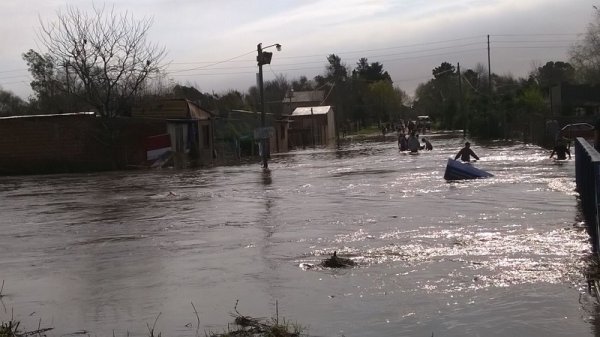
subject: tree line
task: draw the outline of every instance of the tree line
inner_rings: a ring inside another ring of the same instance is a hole
[[[533,69],[526,78],[515,78],[510,75],[488,74],[484,65],[480,64],[472,69],[459,69],[460,66],[444,62],[432,70],[432,78],[418,86],[412,98],[394,83],[382,64],[361,57],[351,68],[338,55],[330,54],[327,58],[323,73],[310,79],[305,76],[290,80],[281,75],[264,83],[265,111],[277,115],[283,113],[285,100],[293,91],[324,91],[328,103],[334,105],[340,126],[360,125],[364,126],[376,123],[392,123],[419,115],[430,115],[440,129],[468,129],[472,135],[492,138],[508,136],[509,126],[546,116],[548,109],[547,103],[549,88],[560,83],[581,83],[597,85],[600,79],[600,13],[597,9],[594,17],[581,41],[575,43],[571,49],[569,61],[548,62]],[[254,86],[243,92],[234,89],[223,93],[204,93],[194,87],[170,82],[164,61],[166,50],[146,39],[152,21],[148,19],[136,20],[128,13],[119,13],[105,7],[95,8],[90,14],[73,7],[67,7],[57,13],[57,20],[41,23],[39,35],[44,51],[31,50],[24,52],[22,56],[33,79],[30,84],[34,94],[26,101],[8,91],[0,89],[0,116],[36,114],[52,114],[82,111],[94,111],[106,120],[121,116],[128,116],[135,105],[151,99],[173,97],[186,98],[211,111],[238,109],[256,111],[260,109],[259,89]]]

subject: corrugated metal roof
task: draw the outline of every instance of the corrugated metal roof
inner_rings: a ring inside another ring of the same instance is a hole
[[[292,116],[296,116],[311,115],[311,114],[318,115],[322,115],[326,114],[331,110],[331,106],[316,106],[314,107],[301,107],[297,108],[292,112]],[[312,108],[312,113],[311,111]]]

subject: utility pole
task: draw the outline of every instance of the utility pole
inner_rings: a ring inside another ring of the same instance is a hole
[[[459,92],[459,109],[463,110],[462,109],[462,83],[461,78],[460,63],[457,63],[458,84]]]
[[[312,141],[313,149],[314,149],[316,145],[315,138],[315,123],[313,111],[313,109],[311,106],[311,113],[312,133]]]
[[[488,92],[491,98],[492,88],[491,68],[490,48],[490,36],[488,33],[487,38],[487,43],[488,63]]]
[[[465,124],[463,130],[463,137],[466,137],[467,129],[467,119],[465,115],[464,117],[463,110],[464,110],[463,103],[462,83],[461,78],[460,63],[457,63],[458,84],[459,94],[458,107],[459,105],[459,112],[461,115],[465,120]]]
[[[258,78],[259,86],[260,103],[261,113],[261,128],[265,128],[265,109],[264,96],[263,73],[262,66],[264,63],[262,47],[262,43],[257,44],[257,59],[259,70],[259,80]],[[262,162],[262,166],[264,169],[268,169],[267,146],[266,138],[263,137],[260,141],[261,141],[261,146],[262,154],[261,152]]]
[[[262,156],[262,165],[264,169],[268,169],[268,157],[270,149],[268,139],[271,132],[265,128],[266,121],[265,120],[265,103],[264,94],[263,75],[262,66],[265,64],[270,64],[272,57],[272,53],[262,51],[265,49],[275,46],[279,52],[281,49],[281,45],[277,43],[262,48],[262,43],[257,44],[257,63],[259,68],[258,81],[260,99],[261,119],[261,126],[260,131],[258,134],[261,140]]]

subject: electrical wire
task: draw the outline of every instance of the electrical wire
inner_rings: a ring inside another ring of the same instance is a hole
[[[334,54],[341,56],[349,56],[355,54],[362,53],[364,57],[388,63],[414,59],[452,55],[466,55],[485,51],[487,47],[486,35],[477,35],[459,38],[401,45],[382,48],[373,48],[343,51]],[[239,59],[243,57],[256,52],[256,49],[236,56],[218,61],[176,62],[169,63],[168,76],[175,77],[210,76],[224,76],[254,74],[255,65],[244,65],[257,60],[251,59]],[[571,47],[561,44],[543,45],[543,43],[559,43],[576,42],[580,39],[569,40],[565,37],[581,37],[580,33],[560,33],[558,34],[498,34],[490,35],[490,44],[493,49],[555,49]],[[287,56],[283,55],[277,59],[293,61],[275,65],[269,67],[272,74],[276,77],[276,72],[285,72],[323,69],[326,65],[321,59],[331,54],[316,54]],[[2,75],[21,71],[25,72],[29,69],[13,69],[0,71],[0,84],[6,84],[25,83],[27,78],[31,79],[30,75],[14,75],[6,76]],[[201,66],[178,69],[173,65],[203,64]],[[236,64],[240,66],[222,67],[214,67],[221,64]],[[21,78],[25,79],[21,81],[1,82],[4,80]],[[396,51],[391,53],[377,53],[385,51]],[[479,45],[481,48],[466,48]],[[466,43],[456,44],[451,44],[462,41]],[[437,51],[445,51],[441,53],[430,53]],[[317,57],[321,60],[309,60]],[[410,49],[417,47],[431,47],[423,48]],[[410,80],[396,80],[400,82]],[[480,38],[482,41],[473,41]]]

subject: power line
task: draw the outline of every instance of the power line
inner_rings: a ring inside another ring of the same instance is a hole
[[[385,48],[371,49],[360,50],[348,51],[344,51],[338,53],[340,54],[348,54],[368,52],[375,51],[379,51],[397,49],[412,47],[421,46],[433,45],[438,44],[454,42],[467,40],[471,40],[475,38],[480,38],[483,36],[471,36],[473,37],[458,38],[456,39],[444,40],[429,42],[420,43],[404,45],[389,47]]]
[[[376,48],[342,51],[336,55],[346,56],[359,53],[363,53],[366,58],[376,59],[380,62],[396,62],[405,60],[453,55],[465,55],[485,51],[485,35],[477,35],[460,38],[394,46],[383,48]],[[168,75],[175,77],[240,75],[254,74],[256,65],[243,65],[256,61],[252,59],[239,59],[243,57],[256,52],[256,49],[237,56],[218,61],[176,62],[171,63],[167,66],[176,65],[201,64],[201,66],[181,69],[173,69],[168,71]],[[581,34],[567,33],[559,34],[504,34],[490,35],[490,37],[508,39],[495,39],[491,41],[494,49],[554,49],[571,47],[563,44],[541,45],[545,42],[557,43],[574,42],[564,38],[571,36],[581,36]],[[282,55],[276,58],[283,60],[299,60],[270,66],[272,73],[279,72],[323,69],[326,64],[321,60],[310,61],[310,58],[323,57],[333,53],[317,54],[286,56]],[[19,76],[0,76],[0,80],[29,77],[29,75],[21,75]],[[0,70],[0,74],[7,74],[20,71],[27,71],[27,69]],[[226,63],[231,64],[239,63],[239,66],[221,67],[214,67]],[[419,48],[410,50],[410,48],[429,46],[431,48]],[[25,81],[11,82],[4,84],[24,83]],[[375,53],[394,50],[397,52],[387,53]],[[466,42],[454,45],[449,44],[462,41]],[[480,45],[482,48],[465,48]],[[445,51],[441,53],[430,53],[436,51]],[[520,38],[514,41],[510,38]],[[535,45],[521,45],[527,43]],[[473,41],[480,38],[480,41]],[[552,38],[558,39],[548,40]]]
[[[546,49],[567,48],[570,46],[562,45],[530,46],[520,46],[519,43],[536,43],[559,42],[571,42],[568,40],[550,41],[546,40],[519,40],[515,41],[505,40],[491,40],[493,44],[498,43],[502,46],[494,46],[494,48],[507,48]],[[441,50],[446,50],[471,46],[482,45],[486,43],[482,40],[481,42],[471,42],[458,45],[442,46],[434,48],[400,51],[396,53],[386,54],[370,54],[364,55],[370,58],[384,58],[405,55],[424,53]],[[385,48],[356,50],[336,54],[343,56],[348,54],[361,53],[369,53],[375,51],[380,51],[391,50],[408,47],[432,45],[460,41],[471,40],[480,36],[432,42],[415,44]],[[189,71],[198,70],[209,70],[252,69],[256,66],[245,66],[221,68],[212,68],[213,65],[221,64],[242,56],[241,55],[234,58],[227,60],[210,63],[204,66],[187,69],[171,70],[172,75]],[[308,68],[299,68],[294,66],[310,64],[321,64],[323,61],[317,61],[295,62],[280,64],[277,66],[281,66],[296,67],[290,70],[299,70]],[[285,56],[278,57],[278,59],[303,59],[301,58],[323,57],[323,54],[313,54],[309,55]],[[574,34],[514,34],[510,35],[495,35],[498,36],[563,36],[576,35]],[[417,57],[422,57],[443,56],[444,54],[427,54],[425,55],[416,55],[415,57],[387,59],[390,61],[396,61],[404,59],[409,59]],[[465,49],[467,50],[452,51],[445,54],[470,53],[479,49]],[[252,62],[255,60],[239,60],[238,62]],[[511,46],[506,44],[516,44]],[[313,66],[307,69],[313,69]],[[230,74],[230,71],[225,74]]]
[[[556,45],[554,46],[497,46],[493,48],[498,49],[558,49],[567,48],[571,46],[560,45]]]
[[[535,33],[533,34],[490,34],[490,37],[500,37],[527,36],[546,36],[550,37],[559,36],[578,36],[582,34],[580,33]]]
[[[404,57],[385,59],[380,60],[383,62],[393,62],[405,60],[416,59],[441,56],[461,54],[471,54],[475,52],[481,52],[485,51],[485,47],[464,50],[458,51],[441,53],[421,55],[417,55]],[[316,67],[294,67],[293,68],[294,64],[276,65],[272,64],[269,66],[279,72],[295,71],[304,70],[308,70],[323,69],[324,65]],[[252,74],[256,72],[254,71],[250,72],[228,72],[206,73],[180,74],[174,74],[173,76],[177,77],[184,76],[208,76],[229,75],[248,74]],[[283,66],[293,66],[290,68],[286,68]]]
[[[216,65],[228,62],[247,55],[251,53],[253,53],[257,51],[255,50],[248,52],[234,57],[229,59],[216,62],[215,63],[200,67],[193,68],[181,70],[179,71],[190,71],[205,68],[215,65]]]
[[[388,57],[393,56],[409,54],[414,54],[426,52],[459,48],[482,44],[484,42],[479,42],[475,43],[470,43],[452,46],[446,46],[442,47],[409,51],[400,52],[391,54],[373,55],[368,55],[369,57],[376,58]],[[204,70],[244,69],[251,69],[256,67],[254,66],[249,66],[239,67],[231,68],[233,67],[223,68],[209,68],[209,64],[208,66],[189,69],[177,70],[171,71],[174,73],[179,73],[194,70]],[[309,61],[311,62],[291,63],[279,64],[282,66],[293,66],[305,64],[315,64],[317,63],[322,64],[322,61]],[[391,48],[387,48],[384,50],[388,50]]]
[[[564,42],[571,43],[575,41],[571,39],[569,40],[562,39],[564,40],[550,39],[552,40],[494,40],[491,42],[498,43],[535,43],[560,42]]]

